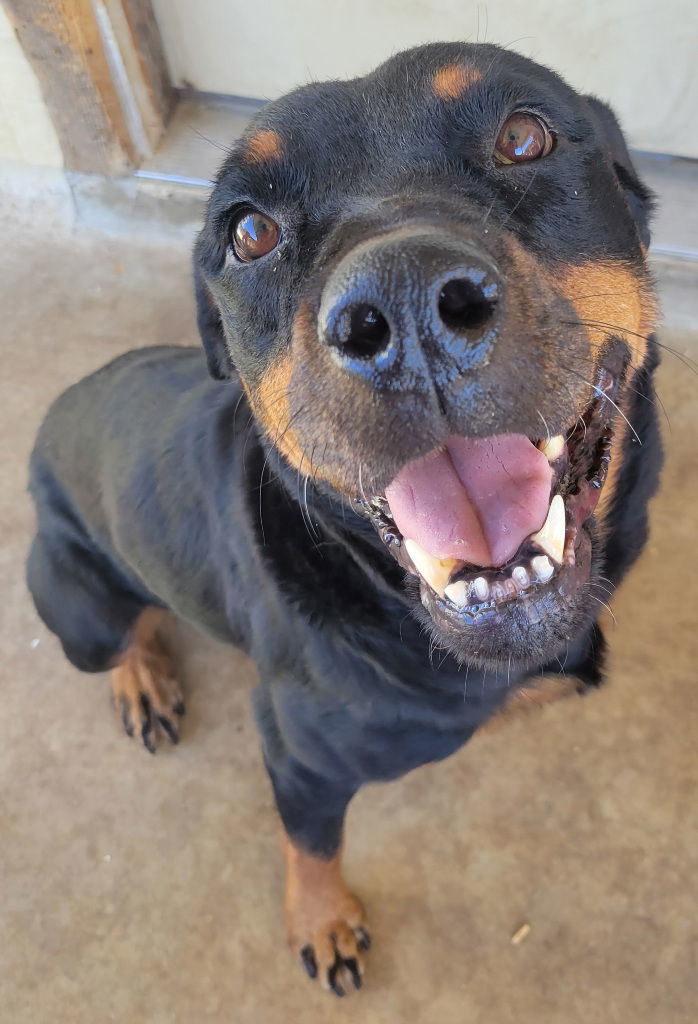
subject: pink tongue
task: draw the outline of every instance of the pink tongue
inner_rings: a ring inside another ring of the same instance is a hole
[[[403,536],[414,540],[436,558],[452,557],[481,566],[500,566],[513,556],[524,539],[543,525],[549,506],[552,471],[546,458],[525,435],[508,434],[481,439],[470,439],[454,435],[448,439],[445,450],[433,453],[406,465],[386,490],[386,497],[397,526]]]

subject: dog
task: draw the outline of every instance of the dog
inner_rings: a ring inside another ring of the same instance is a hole
[[[602,681],[604,645],[598,610],[641,551],[647,535],[648,503],[659,482],[661,445],[654,401],[656,304],[647,259],[652,196],[638,179],[614,113],[596,98],[580,95],[545,67],[495,45],[425,45],[394,56],[363,79],[310,84],[261,109],[220,169],[194,251],[194,284],[203,350],[162,346],[131,351],[66,391],[48,412],[31,459],[30,484],[39,526],[28,558],[28,583],[39,614],[78,670],[111,672],[113,695],[126,731],[152,751],[163,734],[177,743],[183,696],[156,629],[167,610],[249,653],[259,670],[253,708],[283,829],[287,877],[285,908],[289,945],[309,975],[338,996],[360,987],[370,938],[363,907],[343,882],[340,860],[345,809],[358,788],[449,756],[490,720],[533,695],[540,675],[575,678],[580,692]]]

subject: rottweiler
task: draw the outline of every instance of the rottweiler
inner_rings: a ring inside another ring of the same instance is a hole
[[[580,95],[547,68],[498,46],[448,43],[422,46],[394,56],[364,78],[307,85],[262,108],[221,166],[194,250],[194,282],[203,350],[163,346],[129,352],[63,393],[46,416],[31,459],[31,485],[39,525],[28,559],[28,582],[39,614],[78,670],[111,672],[114,699],[126,730],[153,752],[158,736],[177,742],[183,697],[156,628],[166,609],[250,654],[260,673],[252,704],[283,829],[287,874],[285,908],[289,943],[307,973],[339,996],[360,984],[370,940],[363,907],[343,882],[340,865],[344,812],[359,787],[449,756],[489,720],[536,690],[536,679],[573,676],[580,691],[602,681],[604,645],[598,614],[646,540],[648,503],[659,481],[661,446],[654,397],[656,303],[647,257],[652,196],[638,179],[614,113],[596,98]]]

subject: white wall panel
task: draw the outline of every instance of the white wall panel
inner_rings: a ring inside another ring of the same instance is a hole
[[[556,69],[578,90],[592,91],[611,102],[627,130],[632,144],[638,148],[698,157],[698,4],[693,0],[489,0],[480,3],[463,0],[251,0],[153,0],[175,83],[191,85],[200,90],[270,99],[309,79],[348,78],[366,72],[394,51],[431,40],[484,39],[506,45]]]

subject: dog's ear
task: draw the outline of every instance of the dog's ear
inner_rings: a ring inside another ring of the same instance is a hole
[[[586,99],[611,160],[620,185],[636,224],[640,238],[645,249],[650,245],[650,220],[654,205],[654,195],[639,179],[631,159],[624,136],[617,119],[610,107],[595,97],[587,95]]]
[[[200,335],[205,351],[209,373],[215,380],[230,380],[234,375],[234,368],[225,336],[219,309],[205,281],[197,260],[197,255],[195,250],[193,269],[195,295],[197,311],[197,323]]]

